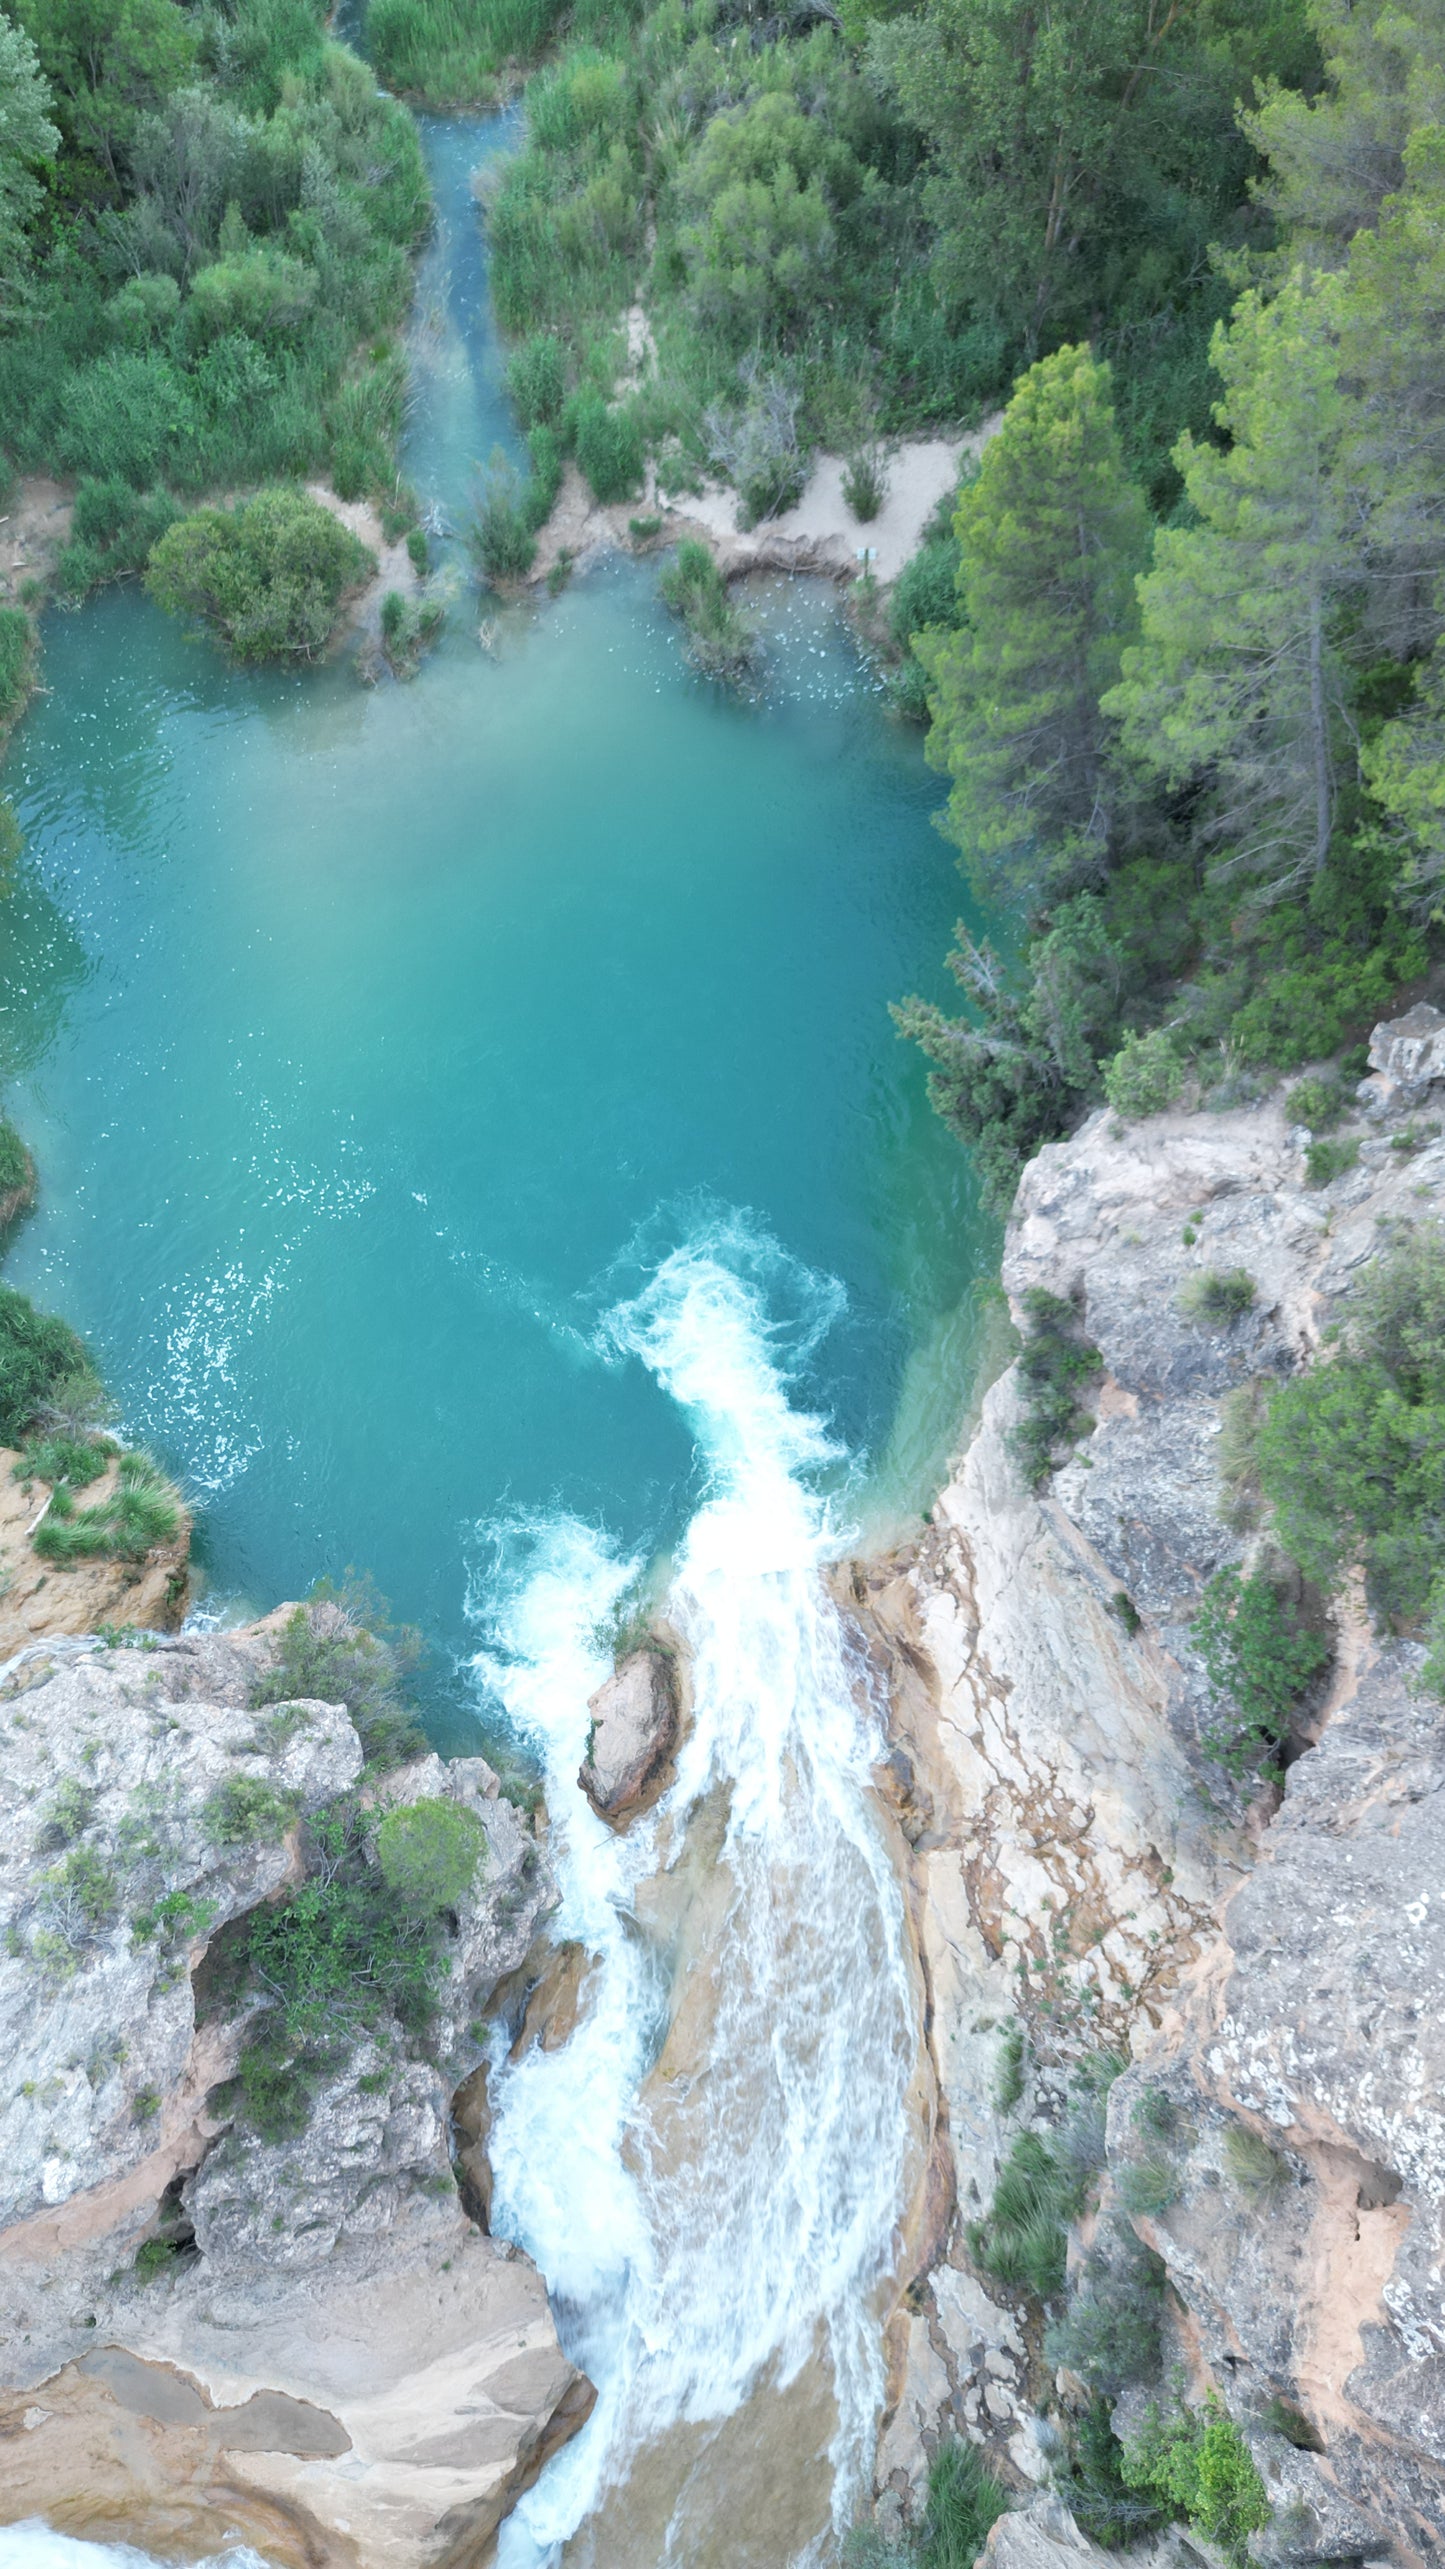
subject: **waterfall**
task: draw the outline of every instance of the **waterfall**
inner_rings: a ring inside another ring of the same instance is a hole
[[[593,1813],[575,1780],[588,1740],[587,1698],[611,1664],[597,1634],[635,1569],[572,1519],[498,1529],[488,1576],[481,1674],[543,1760],[561,1903],[554,1930],[593,1955],[579,2024],[564,2045],[498,2060],[493,2082],[494,2227],[527,2248],[547,2278],[567,2347],[598,2386],[597,2410],[503,2527],[500,2569],[539,2569],[671,2434],[679,2453],[646,2569],[690,2569],[704,2558],[689,2496],[708,2439],[763,2386],[774,2397],[821,2361],[832,2393],[832,2520],[844,2523],[867,2466],[883,2382],[877,2291],[889,2267],[909,2142],[907,2095],[916,2037],[899,1890],[865,1791],[877,1740],[821,1570],[836,1545],[816,1482],[836,1455],[821,1425],[787,1396],[800,1346],[832,1316],[833,1294],[735,1225],[714,1227],[664,1258],[644,1290],[608,1313],[600,1341],[615,1358],[642,1362],[689,1421],[704,1489],[678,1555],[667,1611],[690,1657],[693,1720],[666,1798],[620,1838]],[[671,1902],[646,1896],[658,1875],[686,1887]],[[583,2536],[569,2558],[612,2563]],[[793,1310],[777,1317],[779,1277]]]

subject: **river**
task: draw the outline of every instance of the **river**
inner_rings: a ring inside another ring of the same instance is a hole
[[[904,1518],[935,1486],[969,1378],[992,1239],[886,1004],[911,987],[944,995],[940,961],[961,898],[917,738],[893,723],[828,591],[780,582],[761,593],[769,672],[760,703],[740,706],[687,674],[647,563],[604,564],[553,602],[502,609],[484,651],[455,540],[476,461],[512,443],[469,174],[509,139],[504,120],[424,121],[441,220],[419,280],[408,469],[451,540],[458,592],[444,644],[413,684],[360,687],[345,658],[306,673],[231,671],[131,591],[47,624],[45,681],[6,768],[30,849],[13,908],[4,993],[12,1111],[39,1158],[45,1191],[6,1272],[89,1335],[125,1416],[195,1493],[211,1612],[268,1604],[359,1563],[430,1645],[426,1711],[441,1746],[515,1746],[545,1771],[565,1934],[594,1956],[577,2033],[497,2071],[496,2224],[535,2254],[599,2408],[503,2529],[502,2569],[784,2569],[829,2558],[865,2474],[882,2379],[878,2321],[911,2139],[906,2095],[918,2036],[899,1896],[866,1791],[876,1740],[819,1567],[860,1532]],[[633,1576],[660,1559],[692,1661],[696,1716],[674,1789],[627,1837],[603,1829],[574,1786],[607,1618]],[[0,2557],[71,2569],[57,2536],[10,2532]]]

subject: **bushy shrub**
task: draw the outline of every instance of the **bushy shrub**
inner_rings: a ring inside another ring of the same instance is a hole
[[[339,1587],[329,1579],[318,1583],[305,1603],[296,1607],[281,1629],[273,1663],[252,1686],[250,1701],[255,1709],[313,1700],[343,1705],[360,1737],[369,1767],[388,1768],[426,1750],[426,1738],[406,1690],[406,1678],[421,1656],[420,1636],[413,1630],[390,1625],[385,1610],[365,1582],[352,1578]]]
[[[800,393],[781,375],[753,365],[742,370],[747,396],[734,410],[713,404],[705,414],[704,426],[713,459],[739,491],[739,524],[746,528],[786,511],[800,499],[807,476],[807,460],[799,434]]]
[[[106,482],[83,478],[76,492],[70,537],[57,562],[57,585],[63,595],[77,599],[101,583],[144,571],[153,548],[180,514],[178,505],[165,490],[137,491],[129,481],[116,477]]]
[[[1055,2473],[1055,2483],[1080,2530],[1107,2550],[1125,2549],[1169,2520],[1159,2500],[1131,2486],[1124,2476],[1122,2444],[1113,2432],[1110,2400],[1095,2394],[1081,2416],[1070,2425],[1066,2455]]]
[[[1372,1601],[1379,1611],[1407,1619],[1424,1613],[1439,1571],[1445,1520],[1445,1234],[1432,1225],[1386,1249],[1351,1295],[1340,1352],[1277,1389],[1258,1434],[1257,1461],[1261,1486],[1285,1549],[1320,1586],[1331,1587],[1350,1561],[1362,1560]]]
[[[34,1172],[30,1155],[16,1129],[6,1116],[0,1115],[0,1201],[10,1197],[27,1195],[33,1186]]]
[[[146,586],[166,612],[198,618],[242,662],[281,657],[315,658],[329,640],[343,596],[375,570],[375,556],[327,509],[304,492],[276,487],[230,509],[205,508],[171,526],[153,551]]]
[[[1226,1567],[1209,1581],[1191,1629],[1214,1691],[1218,1723],[1205,1737],[1205,1746],[1236,1777],[1279,1774],[1275,1751],[1288,1737],[1291,1721],[1314,1683],[1330,1663],[1331,1649],[1321,1634],[1305,1625],[1278,1585],[1263,1569],[1245,1578],[1237,1567]]]
[[[1249,2536],[1268,2525],[1271,2511],[1264,2486],[1241,2434],[1216,2394],[1211,2393],[1198,2410],[1180,2409],[1167,2418],[1152,2406],[1141,2432],[1125,2444],[1122,2467],[1126,2482],[1154,2497],[1204,2537],[1218,2544],[1231,2569],[1247,2569]]]
[[[456,1910],[462,1906],[487,1855],[487,1836],[475,1812],[451,1799],[427,1799],[388,1811],[377,1832],[377,1860],[386,1883],[411,1905],[425,1911]]]
[[[1140,1120],[1162,1112],[1175,1102],[1183,1085],[1184,1068],[1165,1029],[1157,1027],[1143,1034],[1127,1033],[1120,1049],[1102,1070],[1105,1098],[1115,1113],[1127,1120]]]
[[[1312,1075],[1295,1084],[1286,1096],[1285,1109],[1290,1122],[1305,1125],[1314,1133],[1326,1133],[1350,1110],[1353,1100],[1348,1087],[1337,1078]]]
[[[1250,1310],[1256,1298],[1256,1287],[1253,1277],[1243,1267],[1225,1270],[1204,1270],[1187,1277],[1178,1294],[1178,1307],[1183,1317],[1199,1324],[1223,1327],[1230,1325]]]
[[[216,1845],[231,1848],[264,1844],[282,1836],[295,1818],[297,1803],[294,1794],[280,1791],[261,1778],[233,1774],[214,1790],[203,1806],[201,1816],[204,1833]]]
[[[1130,2385],[1156,2379],[1159,2370],[1165,2270],[1162,2261],[1129,2230],[1121,2227],[1108,2234],[1107,2249],[1097,2245],[1085,2258],[1082,2272],[1070,2296],[1067,2313],[1046,2332],[1045,2351],[1051,2363],[1072,2368],[1095,2392],[1112,2399]]]
[[[1361,1146],[1357,1137],[1338,1138],[1312,1139],[1305,1152],[1307,1182],[1312,1188],[1324,1188],[1357,1165]]]
[[[1102,1356],[1083,1334],[1074,1305],[1039,1288],[1030,1288],[1022,1298],[1030,1331],[1017,1363],[1024,1414],[1009,1440],[1029,1488],[1037,1491],[1054,1467],[1058,1450],[1092,1431],[1093,1416],[1079,1404],[1078,1392],[1102,1370]]]
[[[607,505],[623,502],[636,495],[643,477],[643,442],[636,414],[629,407],[609,405],[598,394],[581,395],[573,407],[574,439],[577,462],[598,503]]]
[[[39,1313],[25,1295],[0,1283],[0,1443],[16,1447],[49,1398],[64,1383],[78,1379],[98,1388],[86,1349],[74,1332],[60,1319]]]

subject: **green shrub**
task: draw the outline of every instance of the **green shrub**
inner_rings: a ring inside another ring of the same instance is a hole
[[[406,533],[406,547],[411,564],[419,577],[425,578],[429,572],[431,556],[428,536],[421,526],[413,526]]]
[[[152,2283],[172,2268],[177,2260],[178,2250],[174,2241],[159,2236],[142,2241],[134,2260],[134,2270],[142,2283]]]
[[[1131,2121],[1136,2128],[1156,2136],[1167,2137],[1175,2131],[1178,2121],[1178,2113],[1173,2101],[1165,2091],[1154,2087],[1146,2087],[1141,2091],[1132,2108]]]
[[[1285,1109],[1291,1123],[1304,1125],[1314,1133],[1328,1132],[1354,1104],[1349,1088],[1337,1078],[1312,1075],[1295,1084],[1286,1096]]]
[[[1110,2401],[1097,2393],[1069,2428],[1066,2457],[1055,2473],[1055,2483],[1081,2532],[1108,2550],[1125,2549],[1169,2520],[1159,2501],[1130,2486],[1124,2475],[1122,2445],[1112,2429]]]
[[[1165,2269],[1161,2260],[1130,2231],[1122,2228],[1110,2236],[1107,2254],[1098,2246],[1088,2254],[1064,2315],[1046,2331],[1045,2352],[1050,2363],[1073,2369],[1099,2394],[1113,2399],[1131,2385],[1156,2379],[1160,2363]]]
[[[0,1283],[0,1443],[15,1447],[46,1405],[48,1398],[61,1386],[71,1380],[85,1381],[99,1391],[86,1349],[74,1332],[58,1318],[38,1313],[26,1296]]]
[[[577,462],[598,503],[606,505],[624,502],[637,494],[643,478],[644,451],[640,425],[632,408],[608,405],[598,394],[586,393],[573,404],[574,441]]]
[[[1425,1612],[1439,1570],[1445,1527],[1445,1235],[1433,1225],[1387,1248],[1351,1294],[1339,1353],[1278,1388],[1258,1434],[1259,1480],[1285,1549],[1319,1585],[1330,1588],[1350,1562],[1361,1560],[1376,1611],[1409,1619]]]
[[[4,722],[23,705],[29,688],[34,645],[33,629],[29,617],[18,607],[0,605],[0,723]]]
[[[386,1883],[410,1904],[426,1912],[461,1908],[486,1858],[488,1842],[485,1829],[474,1811],[451,1799],[426,1799],[388,1811],[377,1832],[377,1860]]]
[[[28,1194],[34,1185],[34,1170],[30,1155],[16,1129],[5,1116],[0,1115],[0,1200],[11,1196]]]
[[[64,1483],[73,1491],[85,1488],[102,1475],[117,1449],[110,1440],[72,1434],[62,1429],[27,1440],[15,1468],[15,1477],[23,1481],[40,1480],[53,1486]]]
[[[1218,2544],[1232,2569],[1247,2569],[1249,2536],[1268,2525],[1271,2511],[1262,2481],[1240,2432],[1213,2392],[1198,2410],[1180,2409],[1168,2420],[1153,2406],[1139,2435],[1124,2444],[1123,2473],[1130,2486],[1146,2491],[1205,2538]]]
[[[1256,1284],[1246,1269],[1234,1268],[1222,1271],[1204,1270],[1189,1277],[1181,1287],[1177,1299],[1181,1315],[1191,1321],[1210,1326],[1228,1326],[1249,1311],[1256,1298]]]
[[[1155,1028],[1143,1034],[1127,1033],[1120,1049],[1104,1067],[1102,1076],[1106,1100],[1115,1113],[1126,1120],[1140,1120],[1163,1112],[1177,1100],[1183,1085],[1184,1068],[1165,1029]]]
[[[1191,1628],[1223,1718],[1205,1738],[1205,1746],[1236,1777],[1279,1774],[1278,1762],[1271,1753],[1288,1738],[1292,1718],[1317,1679],[1330,1664],[1331,1650],[1319,1633],[1307,1629],[1274,1581],[1263,1570],[1246,1577],[1230,1566],[1215,1575],[1207,1585]]]
[[[1077,2172],[1066,2165],[1036,2133],[1026,2132],[1017,2137],[997,2176],[993,2200],[985,2217],[967,2225],[970,2254],[983,2271],[1000,2282],[1029,2290],[1045,2301],[1060,2293],[1064,2281],[1068,2223],[1081,2207],[1083,2189]]]
[[[726,581],[707,546],[696,539],[684,539],[659,577],[658,593],[664,605],[686,625],[688,637],[685,654],[700,674],[724,683],[741,683],[757,661],[757,645],[754,630],[731,602]]]
[[[108,481],[82,480],[76,493],[70,538],[57,561],[56,583],[63,594],[76,599],[98,584],[143,571],[155,545],[180,514],[177,505],[164,490],[141,492],[118,476]]]
[[[1074,1305],[1039,1288],[1029,1288],[1022,1298],[1029,1332],[1016,1366],[1024,1415],[1011,1434],[1010,1445],[1030,1490],[1038,1490],[1055,1466],[1059,1451],[1092,1431],[1093,1415],[1082,1407],[1076,1394],[1102,1370],[1102,1356],[1083,1333]]]
[[[1258,1465],[1259,1438],[1273,1385],[1260,1377],[1229,1390],[1221,1405],[1221,1429],[1214,1453],[1222,1491],[1219,1515],[1237,1534],[1249,1531],[1258,1524],[1263,1504]]]
[[[1013,2500],[973,2444],[958,2440],[943,2443],[929,2469],[925,2506],[919,2533],[919,2569],[973,2569],[993,2525],[1009,2510]]]
[[[262,1779],[244,1775],[234,1775],[226,1779],[207,1799],[200,1814],[204,1833],[211,1842],[222,1847],[249,1847],[282,1838],[296,1816],[297,1800],[293,1793],[278,1790]]]
[[[315,1700],[344,1706],[362,1742],[368,1766],[381,1770],[424,1751],[427,1742],[404,1682],[421,1655],[420,1637],[413,1629],[392,1627],[381,1604],[365,1582],[350,1577],[345,1583],[319,1582],[305,1603],[296,1607],[281,1629],[274,1661],[251,1689],[252,1708]]]
[[[1324,1138],[1311,1141],[1305,1150],[1307,1182],[1316,1189],[1326,1187],[1357,1164],[1361,1145],[1357,1136],[1342,1139]]]
[[[205,508],[173,525],[155,547],[146,581],[150,592],[168,613],[197,617],[240,661],[316,656],[329,640],[343,596],[376,569],[374,556],[330,511],[302,491],[275,487],[231,509]]]

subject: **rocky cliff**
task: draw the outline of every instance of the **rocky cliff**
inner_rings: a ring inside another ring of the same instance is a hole
[[[0,2101],[1,2522],[39,2513],[73,2533],[115,2532],[178,2556],[209,2554],[238,2531],[278,2563],[356,2565],[481,2561],[504,2508],[587,2413],[592,2391],[561,2353],[539,2276],[464,2216],[452,2170],[451,2098],[483,2057],[480,2016],[499,1980],[519,1965],[553,1896],[542,1851],[482,1760],[421,1759],[360,1787],[362,1744],[344,1708],[328,1701],[253,1704],[277,1644],[276,1624],[238,1634],[156,1640],[141,1648],[35,1648],[9,1664],[0,1701],[0,2039],[7,2075]],[[302,1879],[301,1823],[324,1829],[307,1877],[318,1939],[336,1931],[313,1894],[343,1844],[325,1815],[349,1807],[353,1836],[415,1806],[458,1805],[477,1862],[438,1930],[444,1944],[426,2024],[388,2000],[347,2021],[340,2003],[316,2008],[303,2082],[270,2089],[256,2029],[271,2000],[263,1972],[237,1973],[238,1939]]]
[[[998,2282],[968,2243],[1020,2131],[1058,2141],[1078,2064],[1107,2049],[1132,2064],[1111,2093],[1098,2205],[1069,2248],[1073,2271],[1112,2221],[1158,2251],[1167,2272],[1161,2385],[1215,2386],[1245,2435],[1273,2509],[1253,2548],[1274,2561],[1438,2561],[1445,2533],[1441,2063],[1441,1710],[1413,1686],[1420,1650],[1375,1637],[1358,1602],[1334,1610],[1331,1672],[1304,1709],[1282,1789],[1241,1790],[1210,1751],[1211,1689],[1189,1627],[1206,1580],[1249,1548],[1220,1468],[1228,1394],[1311,1362],[1332,1314],[1391,1226],[1432,1217],[1445,1199],[1445,1143],[1414,1118],[1433,1101],[1411,1018],[1399,1042],[1380,1034],[1353,1166],[1318,1186],[1280,1100],[1228,1114],[1171,1114],[1125,1130],[1102,1113],[1027,1169],[1008,1234],[1003,1280],[1019,1320],[1031,1288],[1058,1298],[1101,1359],[1087,1399],[1094,1423],[1035,1497],[1013,1449],[1024,1392],[1016,1365],[988,1393],[977,1433],[916,1548],[852,1570],[851,1597],[889,1707],[893,1751],[879,1782],[910,1843],[914,1922],[927,1981],[940,2128],[916,2274],[892,2324],[893,2393],[878,2464],[882,2522],[906,2506],[938,2437],[961,2427],[991,2442],[1006,2478],[1047,2490],[1076,2383],[1044,2354],[1038,2302]],[[1089,2554],[1055,2495],[997,2536],[999,2566]],[[1189,1318],[1191,1278],[1243,1269],[1255,1285],[1248,1310],[1213,1322]],[[1134,2389],[1114,2413],[1137,2426],[1145,2394]]]

